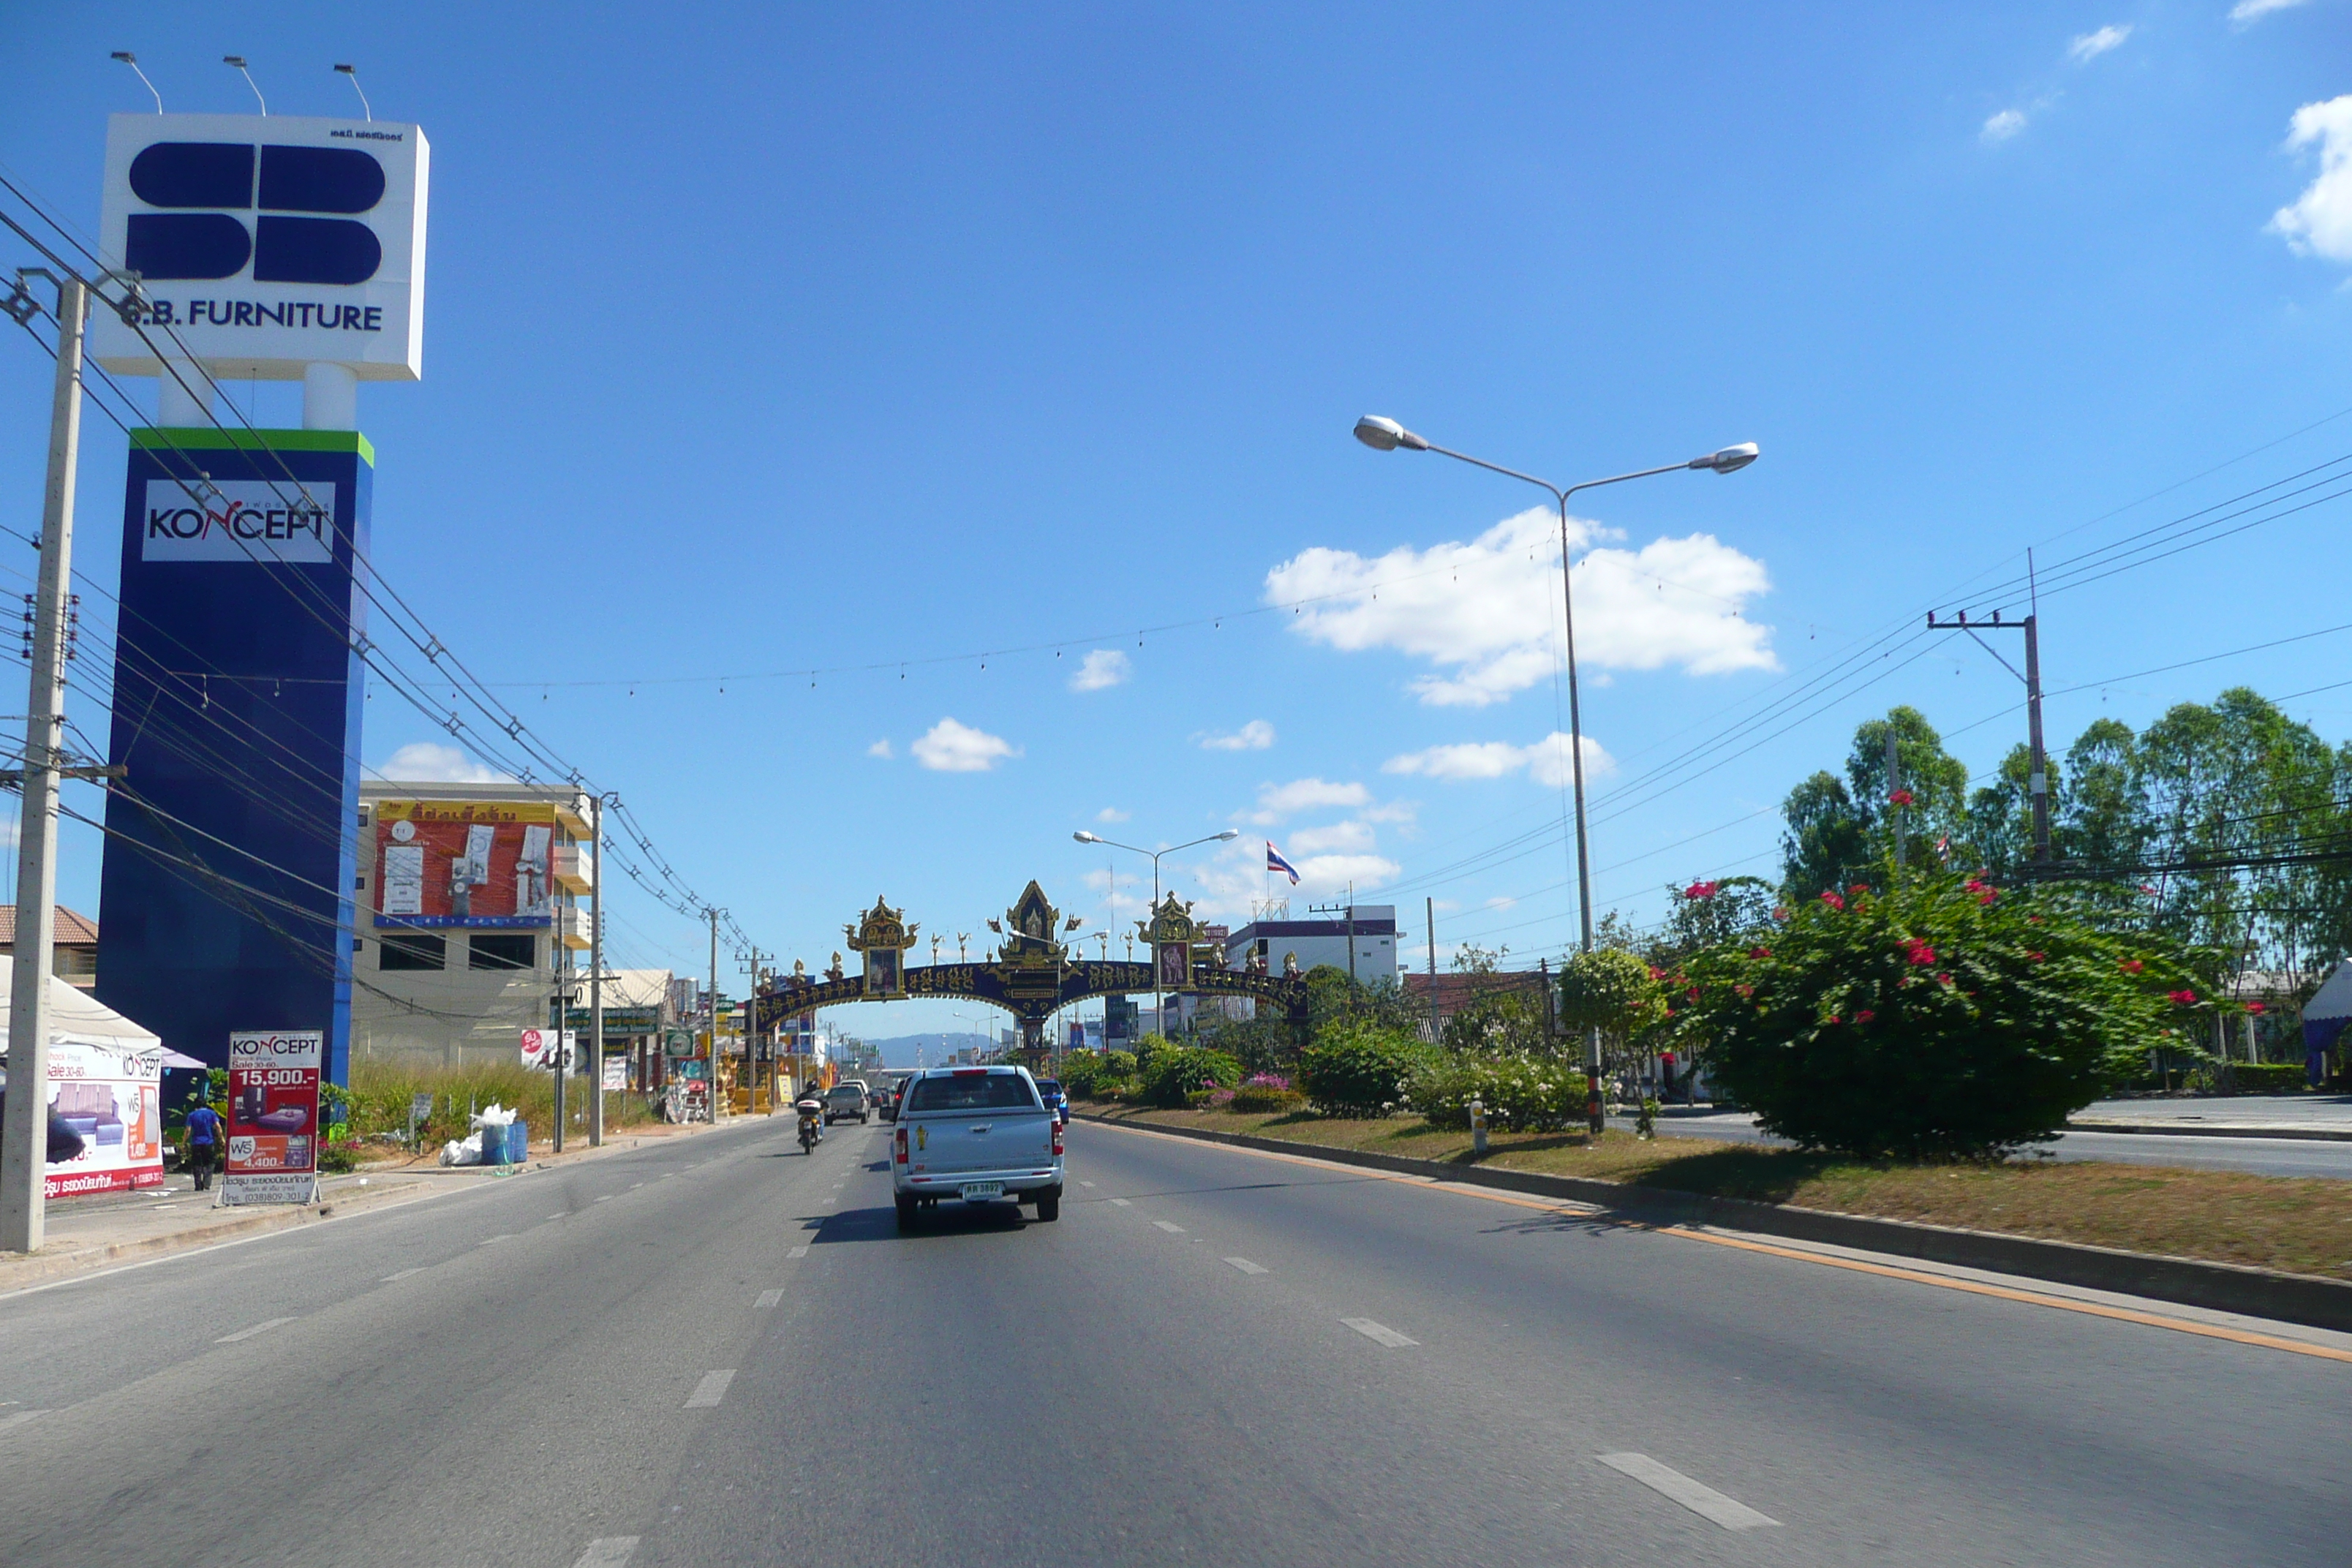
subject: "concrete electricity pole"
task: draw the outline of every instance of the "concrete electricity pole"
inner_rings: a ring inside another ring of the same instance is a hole
[[[756,1006],[765,963],[779,955],[759,950],[755,944],[736,955],[737,962],[744,967],[749,976],[749,992],[745,1005],[744,1029],[746,1069],[751,1076],[751,1087],[756,1091],[760,1061]],[[768,1082],[770,1092],[770,1114],[773,1113],[775,1102],[775,1079],[772,1051],[768,1058]]]
[[[596,795],[591,801],[591,914],[590,1039],[587,1054],[592,1105],[589,1131],[591,1147],[601,1146],[604,1115],[602,1051],[604,1037],[602,984],[603,969],[601,872],[604,850],[601,824],[606,795]]]
[[[720,911],[714,907],[706,910],[709,926],[709,1059],[711,1113],[715,1123],[719,1092],[719,994],[717,987],[719,969],[718,928]]]
[[[1951,621],[1938,621],[1932,611],[1927,617],[1928,629],[1965,631],[2025,686],[2027,696],[2029,739],[2029,793],[2033,820],[2033,862],[2046,866],[2052,858],[2046,756],[2043,744],[2041,679],[2038,650],[2038,606],[2020,620],[2004,619],[1998,611],[1990,620],[1969,621],[1964,611]],[[2024,670],[2021,673],[1976,633],[1981,629],[2021,630],[2024,637]],[[2032,557],[2029,552],[2029,584],[2032,580]]]
[[[79,280],[57,281],[58,330],[27,711],[20,822],[20,858],[9,1030],[9,1081],[16,1091],[6,1098],[5,1128],[0,1128],[0,1249],[34,1252],[44,1243],[47,1058],[50,1023],[46,987],[53,962],[56,826],[61,752],[65,609],[69,576],[87,291]]]

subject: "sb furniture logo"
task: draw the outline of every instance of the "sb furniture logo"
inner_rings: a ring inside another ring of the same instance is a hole
[[[100,363],[116,374],[158,374],[165,358],[197,360],[222,376],[299,380],[310,363],[347,363],[364,379],[414,379],[421,370],[422,281],[428,148],[415,126],[285,117],[119,114],[110,121],[100,248],[109,266],[137,275],[146,309],[135,326],[94,312],[91,348]]]

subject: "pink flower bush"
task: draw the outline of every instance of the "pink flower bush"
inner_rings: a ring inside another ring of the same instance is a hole
[[[1833,890],[1825,890],[1820,896],[1821,901],[1834,910],[1843,911],[1846,907],[1844,899]]]

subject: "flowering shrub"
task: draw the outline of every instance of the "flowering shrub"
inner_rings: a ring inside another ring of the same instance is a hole
[[[1469,1105],[1474,1099],[1485,1102],[1490,1127],[1496,1131],[1550,1131],[1582,1125],[1586,1112],[1586,1081],[1583,1074],[1557,1058],[1517,1055],[1457,1053],[1423,1063],[1412,1076],[1406,1104],[1434,1126],[1462,1131],[1470,1125]]]
[[[1154,1050],[1137,1080],[1140,1098],[1148,1104],[1166,1108],[1184,1106],[1192,1095],[1237,1085],[1242,1076],[1241,1063],[1225,1053],[1203,1047],[1183,1047],[1164,1043]]]
[[[1332,1029],[1300,1055],[1298,1084],[1316,1110],[1328,1116],[1379,1117],[1391,1113],[1409,1095],[1409,1080],[1415,1068],[1433,1053],[1411,1036],[1362,1022]]]
[[[2061,893],[2032,889],[1992,897],[1979,879],[1930,875],[1842,908],[1831,897],[1796,910],[1769,951],[1725,946],[1696,956],[1685,968],[1704,994],[1695,1006],[1677,1009],[1680,1028],[1707,1042],[1720,1080],[1769,1130],[1807,1146],[1868,1154],[1988,1153],[2051,1136],[2076,1109],[2140,1067],[2140,1054],[2176,1032],[2175,994],[2195,998],[2187,954],[2097,927]]]
[[[1231,1094],[1231,1109],[1238,1112],[1253,1114],[1283,1114],[1302,1109],[1307,1103],[1306,1096],[1297,1090],[1284,1085],[1262,1083],[1256,1078],[1246,1081]],[[1279,1075],[1258,1075],[1262,1078],[1276,1078]]]

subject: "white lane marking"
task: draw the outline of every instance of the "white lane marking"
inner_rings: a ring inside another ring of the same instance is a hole
[[[1265,1268],[1246,1258],[1238,1257],[1228,1257],[1223,1260],[1246,1275],[1263,1275],[1269,1271]]]
[[[1780,1526],[1780,1522],[1667,1467],[1646,1455],[1628,1452],[1597,1456],[1600,1462],[1631,1478],[1728,1531]]]
[[[558,1220],[566,1216],[565,1213],[550,1214],[547,1217],[548,1220]]]
[[[810,1249],[806,1244],[792,1247],[788,1253],[788,1258],[799,1258],[804,1257]]]
[[[419,1266],[401,1270],[390,1276],[384,1277],[382,1282],[395,1282],[423,1271],[423,1267]]]
[[[575,1563],[572,1568],[625,1568],[639,1542],[638,1536],[593,1539]]]
[[[485,1247],[500,1243],[505,1240],[512,1238],[512,1233],[506,1233],[485,1239],[476,1244],[480,1247]]]
[[[755,1302],[755,1310],[765,1310],[773,1308],[780,1304],[784,1293],[781,1289],[772,1289],[761,1292]]]
[[[1152,1222],[1156,1227],[1171,1234],[1184,1234],[1184,1227],[1163,1220],[1156,1220]]]
[[[236,1342],[252,1338],[277,1327],[296,1320],[291,1317],[280,1317],[268,1320],[215,1340],[215,1343]]]
[[[636,1190],[646,1184],[643,1181],[632,1184],[628,1190]]]
[[[1097,1184],[1090,1181],[1082,1181],[1079,1184],[1082,1187],[1092,1188]]]
[[[1129,1201],[1122,1198],[1113,1198],[1108,1201],[1116,1206],[1131,1206]]]
[[[46,1409],[31,1409],[13,1413],[0,1417],[0,1432],[18,1426],[48,1413]]]
[[[613,1194],[604,1194],[595,1197],[593,1201],[596,1203],[600,1203],[607,1201],[611,1201]],[[621,1538],[634,1541],[635,1538]]]
[[[839,1190],[843,1189],[845,1184],[841,1183],[833,1184],[835,1190]]]
[[[1388,1348],[1402,1348],[1418,1345],[1418,1342],[1368,1318],[1341,1318],[1341,1322],[1360,1334]]]
[[[719,1405],[735,1373],[735,1368],[711,1371],[704,1375],[684,1405],[684,1409],[710,1408]]]

